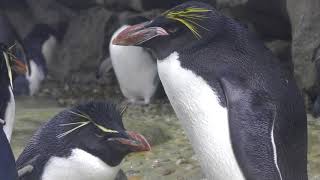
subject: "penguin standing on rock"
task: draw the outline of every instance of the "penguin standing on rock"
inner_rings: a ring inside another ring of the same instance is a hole
[[[150,146],[146,139],[141,135],[135,132],[125,130],[122,121],[121,113],[112,104],[105,102],[91,102],[86,104],[82,104],[62,112],[38,129],[16,162],[19,170],[19,179],[24,180],[114,180],[120,168],[120,163],[127,154],[133,152],[150,151]]]
[[[24,75],[18,76],[14,82],[14,95],[33,95],[39,90],[41,83],[45,78],[48,72],[47,68],[47,64],[52,60],[54,51],[57,45],[58,40],[59,40],[57,32],[46,24],[37,24],[31,31],[24,39],[22,43],[25,49],[26,53],[26,57],[29,62],[30,66],[29,71]]]
[[[118,34],[113,41],[113,44],[122,45],[134,45],[152,49],[157,58],[157,65],[160,78],[168,97],[190,140],[195,151],[199,158],[202,168],[209,180],[240,180],[244,179],[275,180],[307,180],[307,122],[303,99],[292,76],[283,69],[279,61],[255,34],[234,20],[223,15],[209,5],[198,2],[187,2],[165,12],[151,21],[128,27]]]
[[[17,73],[25,73],[26,69],[25,65],[16,60],[12,58],[8,49],[5,45],[0,43],[0,179],[7,180],[16,180],[17,174],[14,157],[9,143],[14,123],[15,107],[14,99],[12,91],[12,81]]]
[[[160,82],[157,71],[157,67],[155,59],[147,49],[142,47],[129,47],[114,45],[111,42],[119,33],[130,25],[139,23],[147,21],[147,19],[140,17],[136,17],[128,20],[127,25],[124,25],[117,30],[113,35],[110,42],[109,49],[113,68],[116,76],[119,83],[122,94],[132,103],[143,104],[149,104],[150,100],[155,93]]]

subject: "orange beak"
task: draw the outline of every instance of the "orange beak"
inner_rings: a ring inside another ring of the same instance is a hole
[[[19,60],[15,59],[13,65],[12,69],[18,74],[21,74],[22,75],[28,72],[28,70],[27,65],[22,62]]]

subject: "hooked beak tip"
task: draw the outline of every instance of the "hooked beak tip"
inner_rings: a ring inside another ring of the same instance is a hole
[[[112,44],[115,45],[131,46],[138,45],[151,39],[158,36],[167,36],[169,35],[166,30],[160,27],[146,27],[146,24],[148,24],[148,22],[144,22],[146,23],[136,24],[138,25],[129,26],[125,29],[120,32],[112,41]]]
[[[139,152],[150,151],[151,149],[151,147],[149,143],[144,136],[138,133],[131,131],[126,131],[128,138],[109,138],[109,141],[115,141],[121,144],[126,146],[133,152]]]

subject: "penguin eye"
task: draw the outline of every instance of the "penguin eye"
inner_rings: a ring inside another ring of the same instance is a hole
[[[172,34],[178,32],[179,29],[176,27],[171,27],[167,29],[168,32]]]

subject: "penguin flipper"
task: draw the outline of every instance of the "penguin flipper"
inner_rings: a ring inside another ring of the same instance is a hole
[[[35,164],[40,163],[37,161],[40,161],[40,155],[37,155],[35,156],[31,159],[18,168],[18,179],[21,180],[33,179],[35,171]]]
[[[34,166],[30,165],[28,165],[18,170],[18,175],[19,179],[22,178],[27,174],[32,173],[32,172],[34,168]]]
[[[227,79],[222,79],[221,82],[225,95],[228,112],[228,116],[230,132],[230,136],[234,153],[241,170],[246,179],[256,179],[265,180],[270,179],[277,180],[281,180],[281,175],[277,165],[275,162],[275,157],[273,149],[271,128],[272,124],[276,117],[276,106],[272,103],[272,99],[265,91],[254,91],[246,86],[245,81],[241,81],[241,79],[234,79],[231,78]]]

